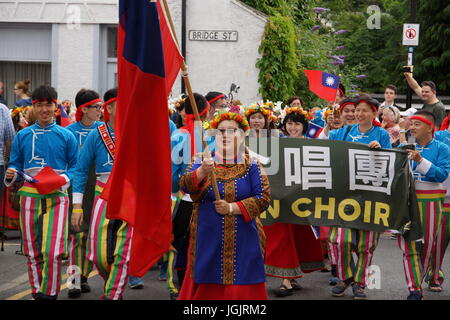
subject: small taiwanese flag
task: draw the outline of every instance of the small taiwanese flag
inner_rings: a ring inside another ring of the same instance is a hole
[[[45,166],[36,176],[32,177],[20,171],[16,172],[26,181],[29,182],[32,186],[36,188],[39,193],[43,195],[49,194],[55,191],[61,187],[66,184],[66,179],[60,175],[49,166]]]
[[[72,122],[69,117],[65,110],[64,106],[61,104],[59,104],[60,116],[61,120],[61,124],[59,124],[63,127],[66,127],[72,123]]]
[[[336,100],[337,92],[338,91],[340,78],[338,76],[328,73],[316,70],[303,70],[308,78],[309,84],[309,89],[314,93],[321,98],[325,100],[332,101],[334,102]]]
[[[308,123],[308,128],[306,133],[306,137],[312,139],[314,139],[318,137],[323,130],[323,127],[320,126],[311,122]]]

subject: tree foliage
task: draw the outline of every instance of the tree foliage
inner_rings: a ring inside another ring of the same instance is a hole
[[[340,75],[341,81],[347,89],[375,93],[383,92],[386,85],[395,84],[403,94],[406,90],[406,84],[401,67],[407,63],[407,47],[402,45],[402,32],[404,23],[410,22],[410,0],[243,0],[244,2],[269,15],[269,21],[260,49],[262,57],[259,61],[261,92],[265,99],[283,100],[292,95],[300,95],[311,106],[325,103],[308,90],[308,83],[303,70],[308,69],[316,69]],[[436,82],[440,95],[450,94],[450,79],[448,73],[450,62],[450,5],[448,1],[436,0],[418,0],[417,22],[420,26],[420,42],[415,54],[415,77],[418,81],[431,80]],[[373,13],[367,9],[375,4],[381,11],[381,21],[380,28],[368,28],[367,21],[373,18]],[[345,56],[345,63],[340,65],[332,65],[332,56]],[[313,11],[313,7],[323,7],[330,10],[317,14]],[[336,30],[348,30],[342,34],[335,34]],[[312,31],[312,26],[320,26],[319,30]],[[338,51],[337,46],[346,46]],[[362,74],[368,77],[355,77]]]
[[[279,14],[270,17],[265,30],[264,38],[259,49],[262,56],[257,62],[257,66],[260,70],[259,78],[260,88],[260,92],[264,99],[279,101],[287,100],[294,92],[296,79],[296,66],[297,58],[295,48],[295,34],[294,27],[292,20]]]

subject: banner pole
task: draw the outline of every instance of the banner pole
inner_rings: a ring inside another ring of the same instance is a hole
[[[183,56],[182,67],[181,65],[182,72],[182,76],[188,93],[189,99],[191,103],[198,130],[201,134],[203,131],[202,123],[201,121],[195,99],[193,93],[187,70],[187,66],[185,62],[185,58]],[[171,30],[173,36],[178,49],[181,55],[181,53],[178,40],[176,34],[175,29],[167,2],[167,0],[162,0],[164,6],[164,10],[166,14]],[[214,170],[211,173],[211,178],[216,200],[220,200],[220,195]],[[211,158],[211,154],[208,148],[205,140],[202,133],[202,144],[207,157]],[[195,136],[194,139],[195,142]]]

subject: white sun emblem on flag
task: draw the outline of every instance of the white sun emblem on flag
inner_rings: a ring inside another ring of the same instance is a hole
[[[335,82],[334,78],[332,77],[327,77],[326,80],[326,84],[329,86],[333,86]]]

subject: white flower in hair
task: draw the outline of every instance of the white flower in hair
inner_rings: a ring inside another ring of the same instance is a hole
[[[274,104],[275,106],[273,110],[275,112],[279,112],[277,113],[281,114],[283,102],[279,101],[278,101]]]

